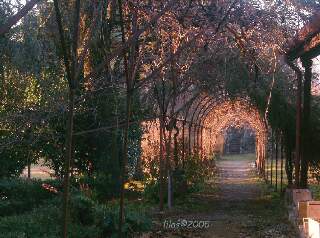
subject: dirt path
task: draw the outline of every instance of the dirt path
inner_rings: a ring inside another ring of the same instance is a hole
[[[218,190],[200,194],[194,197],[193,202],[197,208],[191,211],[170,217],[170,221],[176,222],[180,219],[190,221],[209,221],[210,225],[209,228],[184,229],[180,228],[176,229],[168,229],[164,234],[157,237],[190,237],[223,238],[265,237],[286,238],[297,237],[292,227],[287,221],[286,212],[281,198],[274,194],[270,194],[267,190],[263,182],[255,173],[253,157],[233,156],[219,160],[217,163],[219,173],[219,177],[217,183]]]

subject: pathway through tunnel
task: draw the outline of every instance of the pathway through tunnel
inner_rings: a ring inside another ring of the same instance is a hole
[[[194,197],[193,203],[197,208],[191,212],[190,209],[180,214],[173,215],[170,219],[203,220],[211,221],[209,229],[196,229],[192,231],[185,229],[174,229],[168,230],[161,236],[154,237],[192,237],[223,238],[266,237],[285,238],[298,237],[292,225],[288,222],[286,212],[283,201],[278,194],[270,192],[262,179],[257,175],[255,165],[255,154],[241,154],[236,155],[226,155],[217,160],[218,177],[215,182],[216,189],[204,192]]]
[[[280,199],[274,195],[270,194],[265,184],[257,174],[255,166],[255,154],[233,155],[224,156],[217,161],[218,175],[217,183],[218,189],[218,195],[212,201],[211,224],[211,229],[202,237],[225,237],[229,238],[240,237],[298,237],[287,220],[284,205]]]

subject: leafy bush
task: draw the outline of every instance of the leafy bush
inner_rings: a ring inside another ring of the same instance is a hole
[[[56,193],[44,188],[42,184],[55,187],[60,192],[62,188],[61,182],[57,180],[53,180],[44,182],[39,180],[11,179],[2,179],[0,182],[0,193],[1,197],[0,208],[0,238],[3,237],[27,237],[38,238],[46,237],[50,238],[59,237],[59,233],[61,229],[61,199],[60,193]],[[119,218],[119,206],[116,204],[100,204],[91,198],[86,196],[73,186],[71,190],[70,209],[71,219],[69,237],[82,238],[109,237],[114,234],[117,234]],[[123,231],[129,238],[129,234],[149,229],[151,225],[150,219],[145,214],[143,208],[128,204],[126,207],[126,222],[123,227]]]
[[[0,174],[0,178],[11,177],[16,177],[20,175],[27,164],[27,160],[25,158],[26,148],[22,146],[15,146],[12,148],[5,148],[7,149],[1,151],[0,154],[1,159]],[[5,135],[1,132],[0,133],[1,138],[5,140],[7,137],[10,138],[10,134],[8,136],[6,132]]]
[[[97,204],[92,200],[78,193],[72,196],[71,201],[71,220],[69,230],[69,237],[76,238],[89,238],[112,237],[117,237],[117,233],[119,225],[119,204]],[[30,211],[23,214],[8,216],[0,218],[0,238],[16,238],[21,237],[44,238],[56,238],[60,237],[61,227],[61,202],[60,198],[56,198],[47,201],[45,205],[40,206]],[[123,227],[123,231],[126,237],[130,237],[135,233],[149,230],[151,227],[151,220],[147,215],[143,207],[132,204],[128,204],[125,209],[126,213],[125,223]]]
[[[50,184],[54,187],[58,187],[61,186],[59,181],[51,181],[29,180],[18,178],[16,179],[0,179],[0,196],[1,200],[0,207],[0,216],[7,216],[7,215],[23,213],[23,212],[31,210],[41,204],[45,201],[52,198],[56,197],[56,194],[42,187],[43,184]]]
[[[146,231],[150,229],[152,224],[150,219],[147,215],[145,207],[139,206],[132,204],[128,204],[125,209],[125,223],[122,228],[125,235],[125,237],[131,237],[134,233]],[[96,220],[103,231],[103,237],[117,237],[117,233],[119,225],[119,204],[112,204],[114,205],[102,206],[96,207]]]
[[[198,183],[202,183],[207,179],[208,179],[213,175],[214,171],[214,159],[201,160],[198,156],[191,156],[186,160],[185,165],[185,178],[189,186],[190,185],[194,185]]]
[[[72,218],[77,222],[84,225],[88,225],[93,223],[94,221],[94,205],[95,207],[94,201],[87,197],[80,194],[76,194],[78,195],[72,196],[71,203]]]
[[[174,199],[183,197],[187,195],[191,192],[198,191],[204,188],[206,180],[212,178],[215,173],[215,161],[216,157],[212,156],[210,159],[202,160],[197,156],[191,156],[185,160],[185,164],[184,168],[176,168],[172,173],[173,195]],[[154,179],[145,182],[144,196],[146,200],[154,202],[159,202],[159,195],[160,185],[158,180]],[[167,184],[164,190],[164,199],[166,202],[167,196]]]
[[[101,202],[105,202],[108,200],[118,197],[118,196],[120,192],[120,182],[119,178],[115,178],[112,174],[102,173],[95,173],[91,176],[89,176],[85,175],[80,178],[80,183],[87,184],[88,184],[92,192],[94,197],[99,201]]]
[[[158,180],[153,179],[145,183],[145,186],[143,194],[144,198],[149,201],[153,202],[157,202],[159,201],[159,197],[160,183]],[[166,189],[164,192],[166,193]],[[164,197],[166,198],[165,194]]]
[[[52,199],[51,203],[45,205],[37,208],[28,213],[20,215],[16,215],[0,218],[0,238],[6,238],[10,237],[15,238],[25,238],[29,237],[36,238],[56,238],[60,237],[61,227],[61,218],[60,211],[61,209],[57,200],[53,201]],[[94,225],[88,226],[84,226],[80,224],[72,223],[71,222],[69,232],[69,237],[84,238],[88,238],[99,237],[101,230]]]

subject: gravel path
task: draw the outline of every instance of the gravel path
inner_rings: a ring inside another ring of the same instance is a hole
[[[164,232],[159,232],[158,235],[150,237],[187,237],[224,238],[246,238],[253,237],[266,238],[270,237],[279,238],[293,238],[297,236],[293,228],[287,220],[286,211],[280,197],[270,195],[263,182],[255,173],[254,163],[251,156],[246,157],[240,156],[229,156],[218,161],[217,165],[219,173],[219,177],[217,182],[218,190],[200,194],[194,198],[194,202],[199,207],[198,211],[184,212],[169,218],[176,222],[178,219],[193,220],[201,220],[210,221],[210,227],[205,229],[170,229]]]

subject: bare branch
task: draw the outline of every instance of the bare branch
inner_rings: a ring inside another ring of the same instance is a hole
[[[14,15],[8,18],[8,19],[4,25],[0,26],[0,36],[6,33],[20,20],[26,15],[27,15],[30,10],[39,2],[42,0],[29,0],[31,1],[27,2],[25,6],[18,12]]]

